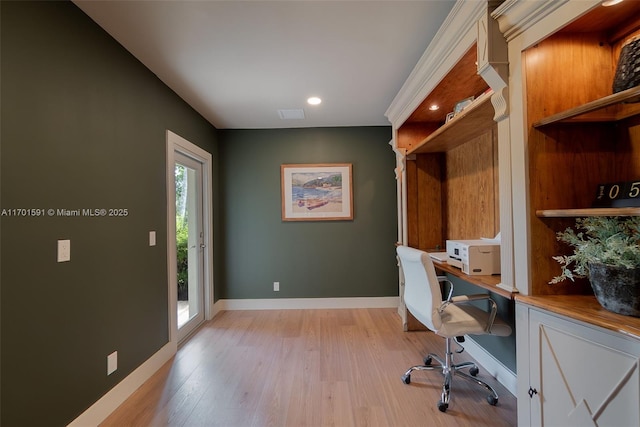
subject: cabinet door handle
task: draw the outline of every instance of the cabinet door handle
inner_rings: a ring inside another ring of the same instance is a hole
[[[531,385],[528,391],[528,395],[529,393],[530,398],[533,398],[534,395],[538,393],[537,389],[533,388],[532,389]]]

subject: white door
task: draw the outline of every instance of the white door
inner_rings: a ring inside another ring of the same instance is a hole
[[[202,163],[179,152],[175,155],[176,235],[177,291],[177,324],[179,341],[191,333],[204,319],[204,252],[205,246],[203,216],[203,182]]]
[[[204,321],[212,319],[214,295],[212,255],[213,238],[212,231],[212,158],[211,154],[172,132],[167,130],[167,217],[168,221],[167,246],[169,310],[169,328],[170,342],[176,345],[190,334]]]

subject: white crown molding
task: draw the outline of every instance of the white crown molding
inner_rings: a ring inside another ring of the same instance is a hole
[[[493,11],[492,15],[499,23],[500,30],[508,42],[517,37],[545,18],[550,16],[557,11],[563,15],[561,22],[565,23],[569,22],[564,17],[564,13],[568,17],[574,18],[600,4],[601,0],[505,0],[502,4]]]
[[[472,45],[477,36],[476,23],[487,10],[488,4],[483,1],[472,1],[458,0],[394,99],[385,114],[394,127],[398,128],[410,115]]]

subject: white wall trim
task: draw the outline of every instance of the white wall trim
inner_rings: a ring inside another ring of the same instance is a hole
[[[228,299],[218,300],[214,306],[214,311],[216,312],[227,310],[258,310],[281,309],[334,309],[377,308],[397,308],[399,301],[399,297],[394,296],[390,297],[356,297],[334,298],[289,298],[267,299]]]
[[[509,392],[515,396],[517,396],[517,375],[514,373],[491,354],[484,348],[474,341],[472,337],[466,336],[466,339],[463,345],[468,354],[473,357],[485,372],[496,378],[496,380],[509,390]]]
[[[145,382],[176,354],[177,350],[176,344],[170,342],[164,346],[102,397],[78,417],[67,426],[72,427],[96,426],[103,422],[109,415],[129,397]]]

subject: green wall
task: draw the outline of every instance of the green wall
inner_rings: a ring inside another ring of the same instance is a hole
[[[41,217],[1,216],[1,425],[6,426],[66,425],[168,342],[168,305],[166,243],[166,129],[171,130],[212,153],[217,170],[217,135],[215,129],[70,2],[1,2],[1,209],[35,208],[45,210]],[[128,209],[127,217],[65,217],[45,214],[47,209]],[[57,239],[71,239],[71,262],[56,263]],[[106,376],[106,356],[118,350],[118,370],[110,376]],[[157,231],[157,247],[148,246],[148,232]]]
[[[217,291],[218,297],[227,299],[272,298],[361,297],[398,296],[398,286],[394,244],[397,239],[397,220],[395,168],[395,155],[388,144],[391,138],[390,127],[354,127],[263,130],[221,130],[220,160],[223,234],[219,236],[226,260],[220,271],[222,285]],[[281,217],[281,188],[280,165],[295,163],[353,163],[354,221],[282,222]],[[273,292],[273,281],[280,281],[280,292]]]

